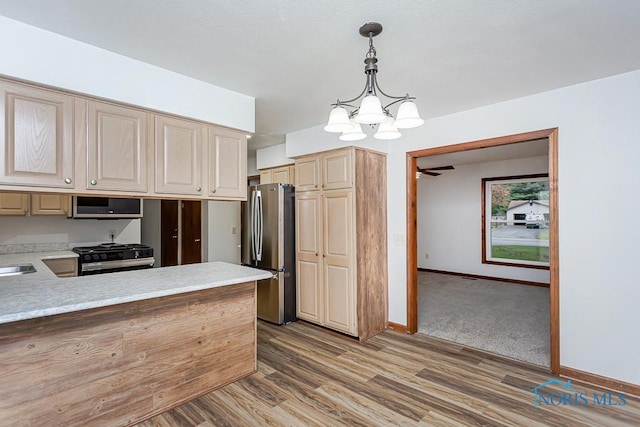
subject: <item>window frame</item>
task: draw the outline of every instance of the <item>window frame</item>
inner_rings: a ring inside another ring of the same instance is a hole
[[[506,184],[522,182],[549,181],[549,173],[535,174],[482,178],[482,263],[486,264],[528,268],[550,270],[550,262],[519,260],[504,258],[497,258],[491,257],[491,224],[502,222],[507,223],[507,220],[492,220],[491,209],[491,195],[490,186],[498,181],[502,181],[501,183]],[[547,217],[551,214],[549,210]]]

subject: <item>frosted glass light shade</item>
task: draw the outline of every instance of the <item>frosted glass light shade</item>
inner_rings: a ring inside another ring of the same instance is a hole
[[[343,132],[339,139],[343,141],[354,141],[361,140],[366,138],[366,134],[362,130],[360,124],[353,121],[351,123],[352,125],[350,129]]]
[[[364,124],[373,124],[382,122],[387,118],[383,111],[380,101],[378,97],[374,95],[368,95],[363,98],[358,112],[354,119],[356,122]]]
[[[405,101],[400,105],[395,122],[395,126],[399,129],[414,128],[420,126],[424,123],[424,120],[420,118],[417,108],[416,104],[411,101]]]
[[[384,140],[390,140],[400,138],[402,135],[397,129],[395,125],[393,117],[389,116],[380,124],[377,131],[374,135],[374,138]]]
[[[344,107],[336,106],[331,110],[328,122],[324,129],[325,131],[338,133],[343,132],[352,128],[352,125],[348,113]]]

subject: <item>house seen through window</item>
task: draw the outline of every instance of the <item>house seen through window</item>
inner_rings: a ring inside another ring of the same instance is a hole
[[[492,263],[537,268],[549,268],[549,182],[547,174],[534,175],[483,179],[483,263]]]

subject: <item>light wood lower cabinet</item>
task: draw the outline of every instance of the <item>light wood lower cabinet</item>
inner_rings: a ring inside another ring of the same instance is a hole
[[[10,216],[45,215],[55,215],[71,217],[71,196],[67,195],[53,194],[28,194],[13,192],[0,193],[0,215]]]
[[[342,165],[334,164],[337,180],[329,181],[340,187],[350,184],[352,188],[317,190],[315,184],[303,177],[307,191],[296,188],[296,260],[297,282],[297,316],[302,319],[358,337],[363,341],[387,328],[387,284],[386,157],[382,154],[358,148],[349,148],[296,159],[296,170],[304,170],[318,158],[341,159]],[[313,171],[311,166],[307,171],[310,177]]]
[[[324,324],[324,295],[321,280],[321,271],[322,265],[320,261],[322,250],[321,196],[317,193],[296,193],[296,279],[297,317],[317,323]]]
[[[54,194],[33,194],[31,197],[31,215],[63,215],[68,217],[72,216],[71,196]]]
[[[353,197],[353,190],[343,191],[326,192],[322,195],[323,221],[323,276],[325,324],[327,326],[350,334],[357,335],[357,330],[355,322],[357,308],[355,302],[356,290],[354,284],[354,235],[353,228],[354,222]]]
[[[29,194],[6,192],[8,193],[0,193],[0,215],[11,216],[26,216],[29,212]]]

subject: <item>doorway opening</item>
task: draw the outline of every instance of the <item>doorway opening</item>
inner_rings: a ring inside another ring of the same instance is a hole
[[[169,266],[200,263],[202,259],[201,202],[189,200],[161,200],[160,214],[161,218],[161,266]]]
[[[553,373],[558,373],[559,369],[559,281],[558,248],[558,146],[558,132],[556,128],[531,132],[428,149],[414,151],[407,153],[407,171],[406,175],[407,185],[407,332],[412,333],[418,332],[418,253],[417,230],[417,187],[416,172],[418,168],[418,158],[440,155],[450,153],[457,153],[494,147],[506,146],[536,140],[548,140],[548,167],[549,189],[548,212],[549,224],[548,229],[549,251],[549,330],[550,368]]]

